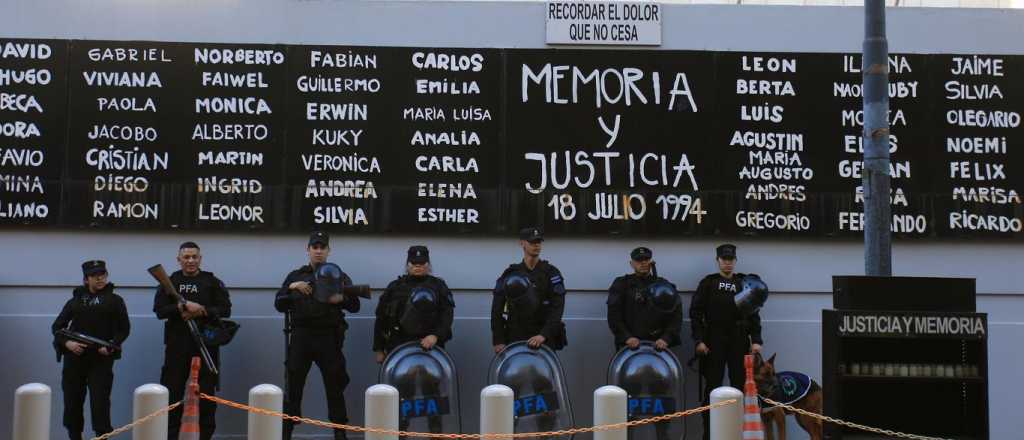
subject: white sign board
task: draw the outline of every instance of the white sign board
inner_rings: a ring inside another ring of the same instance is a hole
[[[546,22],[546,40],[547,44],[646,45],[661,45],[661,19],[662,11],[659,4],[650,2],[622,1],[551,1],[547,3]]]

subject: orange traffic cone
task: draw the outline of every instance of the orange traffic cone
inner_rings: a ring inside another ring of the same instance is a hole
[[[744,420],[742,432],[742,440],[763,440],[765,437],[759,404],[758,395],[753,373],[754,360],[753,355],[746,355],[744,361],[746,376],[744,388]]]
[[[201,365],[200,357],[194,357],[192,358],[190,375],[186,385],[185,395],[183,407],[183,411],[179,433],[178,440],[199,440],[200,436],[199,417],[199,389],[198,378]]]

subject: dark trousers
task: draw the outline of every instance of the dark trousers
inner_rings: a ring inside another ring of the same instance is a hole
[[[301,406],[306,379],[313,362],[318,366],[324,383],[328,407],[328,417],[331,422],[344,424],[348,422],[346,406],[343,393],[350,381],[346,369],[346,362],[342,352],[342,332],[333,328],[325,329],[295,328],[292,332],[286,364],[288,375],[288,391],[285,404],[285,412],[290,415],[301,416]],[[285,438],[290,438],[290,433],[294,426],[294,422],[285,420]],[[335,439],[345,438],[344,430],[335,430]]]
[[[169,389],[169,402],[174,403],[183,399],[191,368],[192,356],[201,357],[197,351],[175,349],[167,348],[165,352],[165,361],[161,376],[161,384]],[[200,439],[207,440],[212,438],[216,427],[215,414],[217,405],[213,402],[202,399],[199,402]],[[200,369],[199,376],[199,392],[214,396],[218,383],[217,377],[203,364]],[[183,411],[183,405],[168,413],[168,440],[177,440],[179,433]],[[219,351],[211,348],[211,355],[219,368]]]
[[[112,431],[110,415],[110,397],[113,379],[113,359],[109,356],[103,356],[90,348],[80,356],[65,352],[63,358],[62,387],[64,404],[63,423],[72,439],[79,439],[84,429],[84,404],[87,391],[90,402],[92,428],[98,436]]]
[[[726,368],[728,368],[729,386],[744,391],[745,375],[744,356],[750,353],[750,338],[736,329],[727,336],[711,336],[706,344],[710,351],[702,360],[702,371],[705,381],[705,388],[702,392],[702,400],[706,406],[710,401],[710,392],[716,388],[722,386],[725,375]],[[704,439],[709,439],[709,412],[702,413],[704,421]]]

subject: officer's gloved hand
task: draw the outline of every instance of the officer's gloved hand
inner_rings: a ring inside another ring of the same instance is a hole
[[[68,340],[64,344],[67,349],[71,352],[76,355],[80,355],[86,350],[87,346],[76,341]]]
[[[634,350],[638,348],[640,345],[640,341],[638,338],[634,337],[630,337],[625,341],[625,345],[629,348]]]
[[[537,349],[547,340],[543,335],[537,335],[532,337],[527,341],[530,348]]]
[[[696,350],[698,354],[702,355],[706,355],[708,354],[710,350],[708,346],[705,343],[701,342],[696,346]]]
[[[290,284],[289,287],[290,290],[295,290],[299,292],[304,295],[311,295],[313,292],[312,286],[310,284],[303,281],[297,281]]]
[[[438,338],[434,335],[428,335],[421,339],[420,343],[421,347],[425,350],[430,350],[437,342]]]
[[[660,351],[664,350],[668,348],[668,344],[665,340],[658,338],[655,342],[655,346],[656,350]]]

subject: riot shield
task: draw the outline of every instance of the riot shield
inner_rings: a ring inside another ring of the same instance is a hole
[[[417,341],[411,341],[397,347],[389,353],[383,364],[379,374],[379,383],[391,385],[398,389],[400,398],[399,409],[399,430],[439,433],[461,433],[461,425],[458,381],[454,361],[446,351],[437,346],[429,350],[424,350]]]
[[[564,374],[560,361],[554,352],[546,346],[542,346],[538,349],[529,348],[525,340],[506,345],[504,350],[495,356],[490,365],[488,384],[504,384],[514,391],[514,432],[543,432],[570,428],[574,426],[574,419]]]
[[[681,366],[676,356],[669,350],[657,351],[652,342],[642,342],[637,349],[623,348],[613,357],[609,365],[607,375],[608,383],[624,389],[628,395],[627,411],[629,420],[637,420],[676,412],[682,410],[682,399]],[[677,440],[683,435],[684,429],[681,418],[668,421],[631,427],[628,431],[628,439],[633,440]]]

